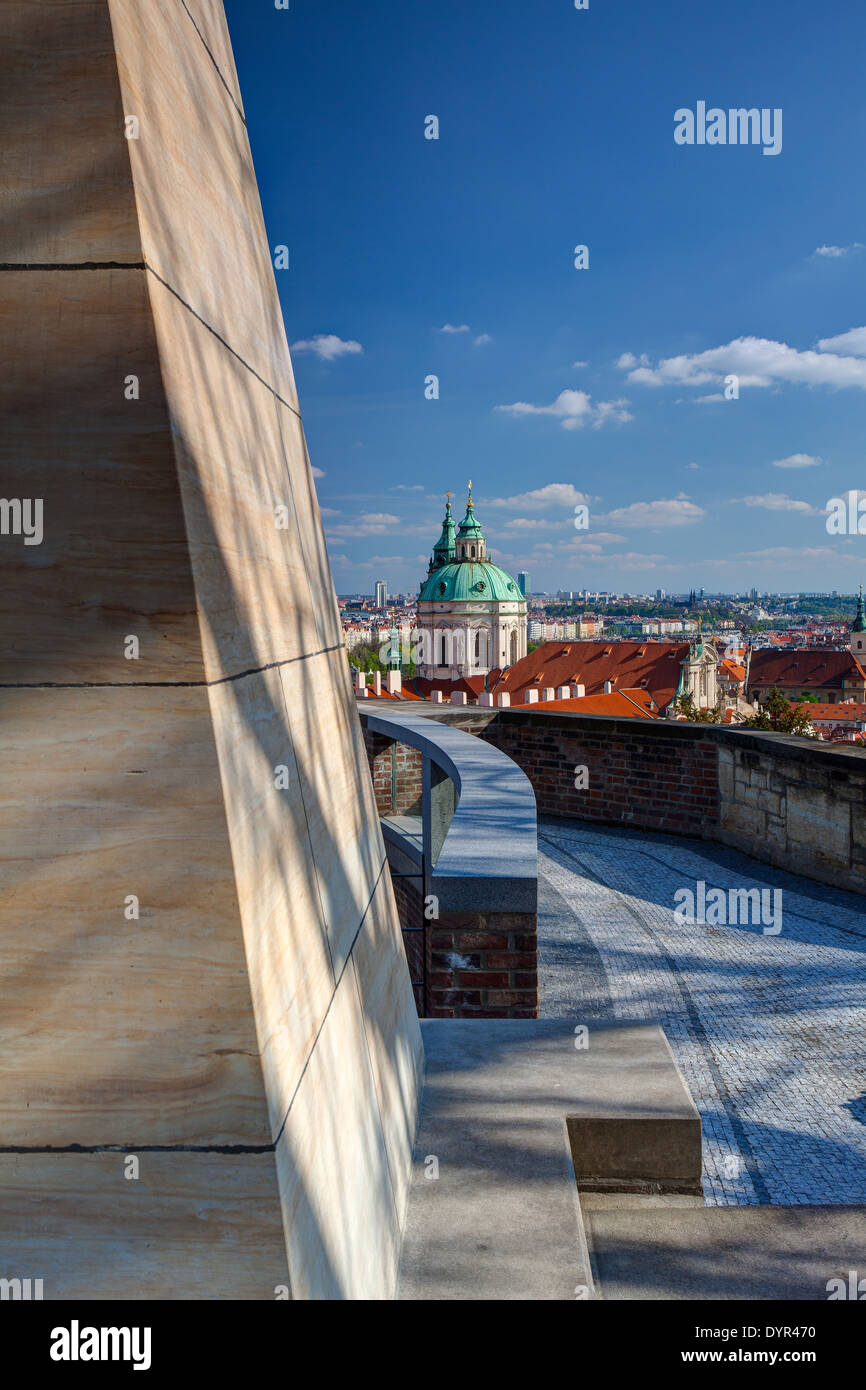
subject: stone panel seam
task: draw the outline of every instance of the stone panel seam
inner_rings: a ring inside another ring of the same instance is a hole
[[[247,126],[243,111],[237,102],[212,52],[198,27],[194,18],[187,5],[185,0],[179,0],[190,20],[218,75],[244,126]]]
[[[211,680],[192,681],[63,682],[17,682],[0,683],[0,689],[93,689],[112,688],[116,689],[163,688],[210,688],[230,683],[327,654],[343,650],[343,644],[338,643],[320,649],[238,672]]]
[[[289,1101],[279,1130],[273,1142],[274,1149],[278,1146],[284,1132],[288,1119],[312,1058],[315,1052],[340,986],[344,978],[348,965],[352,961],[354,949],[372,903],[375,897],[387,865],[387,859],[383,859],[357,929],[345,958],[340,974],[337,979],[326,1009],[309,1050],[308,1054]]]
[[[224,346],[278,401],[288,409],[300,420],[300,412],[280,395],[278,391],[273,387],[210,325],[176,289],[157,272],[151,264],[147,263],[144,268],[185,307],[202,326]]]
[[[43,272],[66,271],[74,272],[81,271],[100,271],[120,269],[129,269],[143,271],[147,269],[145,262],[89,261],[87,262],[72,262],[44,263],[34,262],[18,263],[14,262],[0,263],[0,271],[30,271]]]

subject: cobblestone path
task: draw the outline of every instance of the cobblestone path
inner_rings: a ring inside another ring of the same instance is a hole
[[[768,867],[736,852],[698,841],[543,818],[539,820],[539,967],[542,1016],[573,1017],[576,1024],[604,1018],[659,1021],[665,1032],[704,1122],[704,1194],[709,1205],[772,1203],[866,1203],[866,900]],[[710,925],[677,917],[675,892],[702,882],[710,889],[782,889],[781,932],[767,935],[760,923]]]

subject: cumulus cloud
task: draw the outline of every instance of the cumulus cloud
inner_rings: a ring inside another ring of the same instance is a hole
[[[823,352],[836,352],[851,355],[857,357],[866,357],[866,327],[855,327],[842,334],[832,337],[819,340],[818,345],[819,350]]]
[[[333,361],[343,356],[361,354],[363,349],[360,343],[350,340],[344,340],[333,334],[317,334],[310,340],[299,340],[291,345],[291,350],[296,353],[302,353],[311,352],[324,361]]]
[[[766,493],[768,494],[748,496],[741,499],[734,499],[742,502],[749,507],[756,507],[774,511],[792,511],[804,514],[819,514],[818,510],[805,501],[794,499],[783,493]]]
[[[686,494],[680,494],[675,498],[633,503],[626,507],[615,509],[608,513],[605,519],[616,525],[626,527],[643,527],[655,529],[691,524],[702,520],[706,511],[689,499]]]
[[[315,466],[311,467],[312,474],[314,478],[322,478],[326,476],[325,471]]]
[[[823,459],[818,456],[813,456],[803,453],[796,453],[785,458],[772,461],[771,466],[783,469],[797,469],[818,466],[823,463]]]
[[[844,257],[854,251],[861,249],[863,244],[856,242],[848,246],[842,247],[834,245],[823,245],[815,249],[812,255],[824,258],[836,259]]]
[[[504,507],[519,511],[540,510],[551,508],[564,508],[570,510],[576,505],[584,504],[588,505],[591,500],[590,496],[579,491],[571,483],[550,483],[540,488],[508,497],[485,500],[484,507]]]
[[[755,337],[741,337],[727,344],[695,354],[682,354],[661,360],[654,366],[627,353],[619,359],[618,365],[628,372],[628,380],[633,383],[651,386],[679,385],[698,386],[723,384],[725,377],[732,374],[738,376],[740,387],[769,387],[780,382],[813,386],[856,387],[866,390],[866,363],[854,355],[840,355],[832,349],[840,340],[826,339],[819,343],[819,350],[799,350],[781,342]],[[851,330],[845,338],[866,330]],[[851,352],[851,343],[845,347]]]
[[[449,335],[472,334],[471,326],[465,323],[457,325],[446,323],[438,330],[439,333]],[[477,347],[489,344],[492,340],[491,336],[487,333],[481,333],[473,337],[473,345]]]
[[[598,429],[608,421],[624,422],[633,419],[627,409],[628,401],[624,399],[593,404],[588,393],[578,390],[564,390],[551,405],[539,406],[524,402],[494,407],[497,411],[508,414],[515,418],[527,416],[551,416],[558,419],[564,429],[575,430],[583,428],[586,423],[590,423]]]
[[[399,517],[386,513],[363,513],[353,521],[335,526],[329,526],[328,533],[330,537],[360,537],[386,533],[392,526],[401,524]]]

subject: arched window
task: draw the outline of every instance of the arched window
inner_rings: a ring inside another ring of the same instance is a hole
[[[476,547],[473,545],[471,548],[471,554],[472,558],[475,558],[476,551]]]
[[[509,664],[514,665],[518,659],[517,642],[517,633],[516,629],[512,629],[510,636],[510,659]]]

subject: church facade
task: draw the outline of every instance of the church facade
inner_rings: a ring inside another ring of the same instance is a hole
[[[433,680],[453,680],[511,666],[527,653],[527,602],[513,577],[488,559],[486,539],[474,512],[470,481],[466,514],[456,529],[448,493],[441,535],[433,549],[427,576],[420,589],[417,605],[417,667],[419,676]]]

